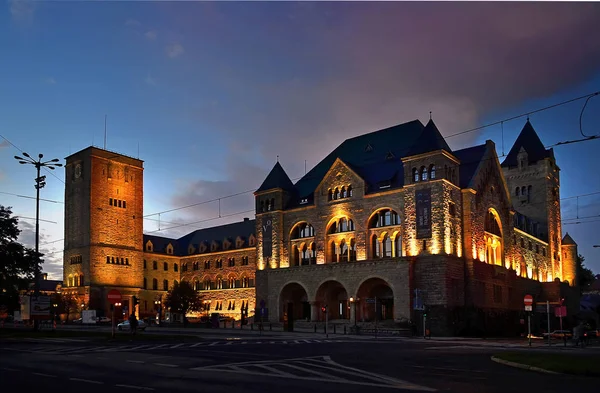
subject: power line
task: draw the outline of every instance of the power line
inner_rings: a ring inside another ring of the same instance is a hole
[[[168,230],[197,224],[206,222],[220,219],[234,216],[247,213],[254,212],[254,209],[250,209],[252,210],[243,211],[220,216],[196,221],[189,223],[180,224],[175,226],[170,227],[156,230],[148,232],[145,234],[149,234]]]
[[[36,197],[27,196],[13,193],[5,192],[0,191],[0,194],[2,194],[14,196],[22,198],[32,199],[36,199]],[[52,203],[63,204],[65,202],[53,200],[41,198],[38,200]]]
[[[599,94],[600,94],[600,90],[595,92],[591,93],[581,96],[564,101],[544,107],[518,115],[498,121],[474,128],[470,129],[447,136],[444,138],[449,138],[480,130],[486,128],[493,126],[500,125],[505,122],[513,120],[551,109],[564,105],[587,98],[588,99]]]

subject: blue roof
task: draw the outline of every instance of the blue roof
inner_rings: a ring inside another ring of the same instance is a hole
[[[187,254],[188,247],[191,243],[197,250],[200,243],[204,242],[208,245],[215,241],[221,244],[224,239],[228,239],[233,242],[238,236],[246,241],[250,235],[254,235],[256,230],[254,219],[244,219],[244,221],[224,225],[208,228],[200,229],[190,233],[178,239],[174,239],[151,235],[144,234],[144,245],[148,240],[152,241],[154,248],[154,252],[159,253],[166,253],[166,248],[169,243],[173,244],[174,250],[173,255],[182,256]]]
[[[481,145],[475,146],[459,150],[453,152],[453,155],[460,160],[459,174],[460,188],[467,188],[471,186],[471,181],[479,165],[483,158],[486,151],[486,143]]]
[[[403,167],[400,158],[407,156],[410,149],[424,129],[424,125],[417,120],[347,139],[318,164],[295,184],[299,197],[310,197],[338,157],[362,176],[366,176],[365,181],[369,183],[378,181],[374,176],[377,166],[387,166],[390,161],[395,163],[397,169],[402,170]]]

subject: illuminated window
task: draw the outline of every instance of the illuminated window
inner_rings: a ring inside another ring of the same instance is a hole
[[[435,179],[436,177],[436,169],[434,164],[431,164],[429,168],[429,178],[431,179]]]
[[[245,257],[242,257],[242,260],[241,265],[243,266],[247,266],[249,264],[249,260],[247,256],[243,256]]]
[[[418,182],[419,180],[419,174],[417,168],[413,168],[412,171],[412,178],[414,183]]]
[[[426,181],[428,177],[428,173],[426,167],[424,166],[422,166],[420,170],[420,176],[422,181]]]

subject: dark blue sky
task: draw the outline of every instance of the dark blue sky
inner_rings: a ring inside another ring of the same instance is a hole
[[[600,7],[593,3],[438,3],[148,2],[44,2],[10,1],[0,8],[0,133],[24,151],[62,158],[92,144],[103,145],[104,115],[108,115],[108,148],[137,157],[145,160],[145,215],[257,188],[275,162],[277,156],[292,179],[303,175],[305,159],[309,170],[343,139],[418,118],[426,122],[430,111],[443,134],[449,135],[600,89]],[[594,169],[600,167],[599,140],[554,148],[562,175],[561,197],[600,192],[600,183]],[[584,101],[532,115],[531,120],[545,145],[579,138],[579,114]],[[564,229],[579,243],[587,264],[600,273],[600,252],[599,221],[577,218],[576,198],[563,201]],[[0,140],[0,192],[34,196],[32,168],[19,166],[11,157],[19,151]],[[59,275],[63,232],[63,205],[44,201],[41,218],[57,223],[42,222],[43,248],[50,253],[46,270]],[[161,227],[218,217],[218,202],[160,215]],[[452,148],[462,148],[491,138],[503,153],[500,126],[447,140]],[[36,205],[31,200],[0,193],[0,203],[14,207],[15,214],[34,218]],[[221,215],[252,210],[252,193],[221,200]],[[584,119],[584,133],[600,134],[600,97],[590,100]],[[59,171],[56,178],[49,175],[42,197],[62,202],[64,195],[64,174]],[[600,215],[600,194],[579,198],[579,218]],[[178,236],[199,227],[222,224],[250,214],[246,213],[155,234]],[[509,150],[526,118],[504,123],[505,152]],[[30,243],[33,220],[23,219],[23,240]],[[157,215],[145,220],[146,231],[158,230]]]

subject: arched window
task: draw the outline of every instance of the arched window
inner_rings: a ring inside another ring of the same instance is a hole
[[[500,220],[492,210],[489,210],[485,216],[484,225],[484,238],[486,250],[485,257],[485,262],[490,264],[503,266],[502,251],[503,246],[501,226]]]
[[[397,257],[401,257],[403,256],[402,247],[402,236],[399,234],[398,233],[395,237],[394,241],[395,255]]]
[[[163,280],[163,289],[164,291],[168,291],[169,287],[168,286],[168,280],[164,279],[166,280]]]
[[[515,196],[519,196],[520,194],[520,189],[521,188],[517,187],[515,189]]]
[[[348,195],[347,196],[347,191],[345,187],[343,186],[341,189],[342,198],[346,198]]]
[[[296,226],[292,232],[291,237],[292,240],[297,239],[305,238],[314,236],[314,228],[311,224],[307,223],[303,223],[296,225]]]
[[[348,231],[348,220],[345,218],[341,218],[339,221],[339,225],[338,225],[340,232],[344,232]]]
[[[228,288],[235,288],[235,279],[232,277],[231,276],[228,280]]]
[[[419,180],[419,174],[417,168],[413,168],[412,171],[412,178],[414,183],[418,182]]]
[[[84,277],[83,273],[82,273],[79,278],[79,286],[84,286]]]
[[[243,277],[241,281],[242,287],[243,288],[248,288],[249,286],[249,281],[248,277]]]
[[[143,289],[147,289],[147,279],[145,278],[143,278]]]
[[[337,259],[338,253],[336,245],[334,241],[331,241],[329,247],[330,256],[330,260],[331,262],[335,262],[339,261]]]
[[[384,237],[383,242],[383,249],[382,256],[385,258],[391,258],[392,256],[392,242],[390,236],[386,234]]]
[[[435,179],[436,177],[436,169],[434,164],[431,164],[429,168],[429,178],[431,179]]]
[[[222,279],[221,277],[218,277],[216,281],[216,289],[221,289],[223,288],[223,284]]]
[[[157,261],[153,261],[153,270],[157,270],[157,265],[158,267]]]
[[[175,262],[173,266],[174,268],[174,272],[178,272],[178,264],[176,263]]]
[[[163,265],[164,269],[162,270],[167,271],[168,271],[168,263],[166,262],[165,261]]]
[[[355,239],[351,239],[350,242],[349,257],[349,261],[356,261],[356,243]]]
[[[524,196],[528,195],[527,194],[527,188],[524,186],[522,186],[521,189],[521,194]]]
[[[393,210],[389,209],[383,209],[378,211],[373,215],[369,222],[369,228],[377,228],[396,225],[400,225],[400,218],[397,212]]]
[[[210,290],[212,286],[211,282],[209,278],[205,278],[203,282],[203,288],[206,290]]]
[[[425,166],[422,166],[420,170],[421,179],[422,181],[426,181],[428,176],[427,169],[426,170]]]
[[[301,264],[304,265],[308,265],[315,264],[316,262],[316,247],[314,243],[311,243],[308,247],[305,243],[302,247],[301,254]]]
[[[329,201],[333,200],[334,194],[333,195],[333,190],[329,189],[328,192],[328,199]]]
[[[352,186],[348,186],[348,197],[352,197],[353,195],[353,193]]]
[[[340,262],[347,262],[349,257],[349,250],[345,240],[342,240],[339,247],[340,254],[339,259]]]
[[[334,193],[334,198],[335,200],[340,199],[341,193],[340,195],[340,191],[336,186]]]
[[[372,237],[371,244],[372,254],[374,259],[378,259],[382,257],[381,243],[377,235],[373,235]]]
[[[78,280],[78,276],[76,274],[73,278],[73,286],[79,286]]]
[[[153,280],[153,287],[152,289],[154,290],[158,290],[158,281],[155,277]]]

